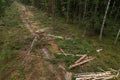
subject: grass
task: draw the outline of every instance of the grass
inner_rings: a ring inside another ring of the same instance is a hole
[[[78,25],[74,24],[66,24],[64,20],[61,18],[57,17],[56,24],[55,28],[53,32],[51,32],[52,34],[59,35],[65,37],[70,37],[73,39],[71,40],[56,40],[57,43],[59,47],[63,49],[66,53],[73,54],[86,54],[97,57],[96,58],[96,60],[94,60],[90,63],[87,65],[82,66],[85,68],[81,68],[77,67],[70,71],[77,73],[82,72],[87,72],[92,71],[96,72],[97,71],[101,71],[97,68],[99,67],[105,70],[109,70],[109,68],[112,68],[118,70],[120,67],[120,42],[117,43],[117,45],[113,45],[113,40],[109,38],[105,37],[104,38],[102,42],[99,41],[97,35],[94,36],[86,35],[86,37],[81,37],[83,30],[79,29]],[[27,45],[33,40],[28,36],[29,34],[22,24],[23,24],[20,18],[18,9],[16,7],[15,3],[13,3],[10,8],[7,9],[6,12],[5,16],[0,20],[0,76],[1,74],[0,78],[6,74],[8,69],[9,70],[12,69],[10,68],[18,65],[17,60],[18,54],[20,50],[26,50]],[[36,9],[32,7],[33,8],[29,7],[28,8],[35,13],[35,17],[34,21],[37,21],[41,29],[42,28],[47,27],[51,27],[51,18],[47,13]],[[78,57],[66,56],[59,54],[55,54],[56,59],[50,62],[53,64],[55,64],[59,62],[65,62],[67,67],[71,64],[78,59],[80,58]],[[24,74],[22,70],[20,68],[19,70],[22,77]],[[96,52],[97,49],[103,48],[102,49],[104,50],[100,52]],[[18,79],[14,76],[10,79],[12,80],[16,80]],[[36,43],[36,48],[40,47],[39,46],[39,43]],[[9,61],[11,62],[8,62]]]

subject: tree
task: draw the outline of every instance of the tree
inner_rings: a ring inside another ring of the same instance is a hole
[[[102,38],[104,26],[106,19],[108,11],[110,4],[111,0],[109,0],[107,6],[103,20],[103,21],[100,33],[99,40],[102,40]]]

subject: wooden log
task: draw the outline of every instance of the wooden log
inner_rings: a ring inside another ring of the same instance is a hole
[[[47,28],[40,29],[34,32],[39,33],[43,33],[47,31],[47,30],[51,30],[50,29],[49,27],[45,27]]]
[[[88,59],[83,61],[82,62],[71,65],[70,65],[69,69],[71,69],[77,66],[79,66],[88,62],[94,59],[95,58],[90,58],[92,59]]]
[[[61,40],[65,39],[61,36],[57,36],[49,34],[47,36],[59,39],[63,39]]]
[[[78,63],[85,59],[87,56],[87,54],[84,55],[79,59],[74,63]]]
[[[77,77],[76,80],[81,80],[86,79],[84,80],[88,79],[87,80],[91,79],[100,80],[102,80],[100,79],[104,80],[102,79],[107,80],[115,78],[115,75],[112,74],[111,71],[104,71],[106,72],[102,72],[92,73],[86,73],[76,74],[79,75],[75,77]]]

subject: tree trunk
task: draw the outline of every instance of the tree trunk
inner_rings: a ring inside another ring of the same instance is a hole
[[[105,21],[106,23],[106,18],[110,4],[111,0],[109,0],[107,6],[104,17],[101,29],[99,39],[101,42],[102,38],[103,32]]]
[[[69,20],[69,9],[70,5],[69,7],[70,4],[70,0],[68,0],[67,3],[67,14],[66,18],[67,17],[66,21],[68,24]]]
[[[120,33],[120,28],[117,34],[116,39],[115,38],[114,44],[116,44],[118,40]]]

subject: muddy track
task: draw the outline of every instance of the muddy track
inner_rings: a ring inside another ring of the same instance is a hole
[[[33,18],[34,20],[34,15],[31,11],[27,10],[25,6],[20,4],[19,5],[20,11],[20,15],[23,22],[25,26],[30,32],[33,36],[39,35],[39,34],[36,34],[35,31],[38,30],[39,27],[38,26],[36,22],[30,20]],[[51,64],[51,63],[46,61],[45,64],[47,64],[49,69],[51,72],[52,73],[55,75],[55,80],[62,80],[66,79],[62,77],[64,77],[64,73],[61,71],[63,73],[61,77],[61,73],[60,75],[58,71],[57,73],[55,66],[54,68],[53,64]],[[44,48],[41,48],[41,52],[43,53],[44,58],[49,59],[49,60],[53,58],[52,57],[47,48],[46,47],[42,47]],[[49,40],[51,41],[47,40],[50,41],[47,43],[51,44],[51,46],[55,52],[59,52],[57,44],[53,41],[55,40]],[[43,37],[45,37],[44,34],[47,34],[45,33],[40,35],[43,35]],[[31,79],[26,79],[29,80]],[[40,65],[39,67],[41,67]]]

